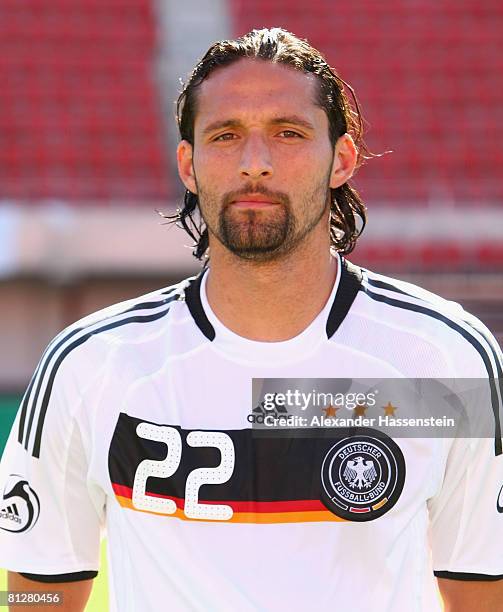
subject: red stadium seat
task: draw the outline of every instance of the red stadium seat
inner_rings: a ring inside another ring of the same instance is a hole
[[[0,138],[8,144],[0,149],[0,197],[27,200],[46,198],[79,201],[104,199],[131,198],[138,202],[168,198],[172,191],[165,159],[165,146],[159,135],[163,133],[158,94],[151,76],[153,68],[156,29],[151,0],[81,0],[77,1],[4,0],[0,10]]]

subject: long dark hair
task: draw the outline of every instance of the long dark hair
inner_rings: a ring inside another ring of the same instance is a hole
[[[363,139],[363,118],[353,88],[339,77],[334,69],[329,66],[321,53],[304,40],[281,28],[253,30],[238,39],[219,41],[212,45],[190,75],[176,103],[176,116],[181,138],[194,145],[194,123],[197,110],[197,91],[202,82],[217,68],[229,65],[242,58],[259,59],[284,64],[302,72],[316,75],[318,82],[317,103],[326,113],[329,123],[329,135],[332,146],[345,132],[352,135],[358,151],[357,168],[367,159],[371,157]],[[357,191],[348,182],[331,191],[330,236],[332,247],[343,254],[348,254],[354,249],[356,241],[366,225],[366,209]],[[209,245],[208,231],[199,213],[198,196],[187,190],[185,194],[183,208],[177,210],[176,214],[164,217],[184,228],[195,242],[193,255],[200,260],[205,256]],[[350,92],[353,104],[349,100],[346,90]]]

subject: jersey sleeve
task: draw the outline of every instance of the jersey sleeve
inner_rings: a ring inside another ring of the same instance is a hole
[[[71,365],[60,368],[53,381],[50,376],[50,369],[44,372],[44,356],[29,386],[16,417],[0,462],[0,567],[23,574],[32,579],[49,582],[59,582],[92,578],[98,572],[100,540],[105,514],[105,495],[101,488],[89,481],[88,459],[89,451],[85,447],[80,418],[80,397],[78,384],[71,378],[77,368]]]
[[[453,441],[448,456],[442,485],[436,496],[430,499],[428,503],[430,516],[430,542],[432,551],[434,572],[437,577],[464,580],[494,580],[503,579],[503,475],[503,456],[494,454],[494,440],[489,438],[477,439],[459,438]]]

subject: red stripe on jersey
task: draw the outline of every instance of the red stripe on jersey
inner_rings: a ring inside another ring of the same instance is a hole
[[[327,511],[326,506],[319,500],[300,500],[278,501],[256,501],[210,500],[198,499],[199,503],[210,504],[225,504],[230,506],[234,512],[277,512],[300,511]],[[126,486],[112,483],[113,489],[116,495],[130,499],[132,498],[132,489]],[[184,509],[185,500],[182,498],[147,492],[147,496],[173,500],[179,509]]]

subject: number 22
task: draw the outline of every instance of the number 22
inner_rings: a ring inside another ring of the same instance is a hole
[[[218,466],[211,468],[198,468],[191,471],[186,479],[184,512],[187,518],[196,519],[229,520],[233,514],[232,506],[224,504],[209,504],[199,503],[198,498],[199,488],[205,484],[222,484],[229,480],[234,470],[235,460],[234,446],[231,438],[223,432],[193,431],[187,435],[187,443],[193,447],[217,447],[220,451],[222,460]],[[167,478],[173,475],[180,465],[182,452],[182,441],[180,433],[173,427],[156,425],[148,423],[140,423],[136,430],[138,436],[145,439],[161,442],[167,445],[168,451],[166,458],[161,461],[146,459],[140,462],[136,471],[134,481],[132,499],[133,506],[140,510],[147,510],[167,514],[175,514],[177,507],[173,500],[156,497],[146,494],[146,482],[149,477]]]

